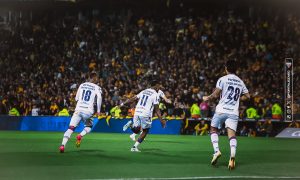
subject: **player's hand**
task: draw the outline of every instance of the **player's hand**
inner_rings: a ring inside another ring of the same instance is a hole
[[[168,99],[165,101],[169,104],[171,104],[173,102],[169,99]]]
[[[166,120],[160,120],[162,127],[163,128],[167,127],[166,126]]]
[[[203,96],[203,101],[208,101],[209,100],[209,96]]]
[[[100,112],[96,112],[95,115],[97,117],[101,116],[100,115]]]

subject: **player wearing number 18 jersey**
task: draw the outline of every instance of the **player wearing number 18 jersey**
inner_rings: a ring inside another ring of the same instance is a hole
[[[76,143],[77,147],[79,147],[83,136],[90,132],[93,124],[92,117],[94,113],[94,103],[96,99],[97,107],[97,113],[99,116],[100,112],[101,104],[102,100],[101,93],[101,88],[97,85],[96,84],[98,80],[97,74],[93,72],[90,76],[90,81],[84,83],[80,85],[77,91],[75,99],[77,101],[77,105],[76,106],[75,111],[71,119],[68,130],[64,133],[64,138],[63,136],[62,144],[59,149],[61,153],[63,153],[65,148],[65,146],[71,136],[73,132],[80,122],[81,121],[85,122],[85,127],[82,132],[78,134]]]
[[[241,95],[245,95],[241,99],[250,98],[249,92],[244,83],[236,74],[235,76],[236,70],[236,62],[230,59],[225,66],[225,71],[227,75],[220,78],[217,82],[215,91],[209,96],[204,96],[202,100],[207,101],[220,96],[220,99],[211,122],[211,131],[210,129],[211,137],[211,141],[213,145],[214,151],[213,160],[212,158],[211,164],[214,165],[216,164],[218,159],[221,155],[219,148],[218,141],[218,136],[217,131],[221,128],[223,123],[225,122],[225,126],[227,129],[231,152],[228,168],[233,170],[235,166],[235,158],[237,142],[235,133],[236,133],[237,126],[239,117],[238,118],[239,112],[238,113],[239,106],[239,102]]]

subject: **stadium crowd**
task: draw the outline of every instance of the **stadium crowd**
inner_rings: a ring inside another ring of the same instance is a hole
[[[0,114],[21,115],[67,115],[74,109],[74,95],[79,84],[86,80],[89,72],[94,71],[99,73],[100,79],[99,85],[103,88],[103,115],[112,114],[116,116],[127,115],[127,109],[117,110],[113,108],[126,98],[131,97],[145,86],[145,82],[148,75],[154,75],[159,77],[164,92],[173,104],[161,104],[160,108],[168,115],[182,117],[186,116],[205,117],[211,117],[213,113],[217,102],[209,103],[201,102],[202,96],[208,94],[213,91],[218,78],[224,75],[223,66],[225,61],[229,59],[236,59],[239,66],[238,74],[244,81],[251,93],[253,99],[249,102],[241,102],[241,117],[257,118],[266,117],[281,118],[284,101],[284,74],[283,63],[286,56],[294,57],[295,82],[299,82],[299,62],[300,18],[292,14],[274,11],[256,15],[250,14],[244,15],[232,10],[220,11],[211,15],[201,15],[189,8],[183,15],[173,14],[157,18],[155,14],[144,16],[137,14],[133,11],[127,11],[103,15],[96,11],[87,15],[63,15],[57,16],[50,14],[36,18],[32,21],[26,21],[10,24],[10,30],[1,30],[0,45]],[[294,91],[294,112],[299,113],[300,96],[298,91]],[[294,83],[294,89],[299,89],[299,83]]]

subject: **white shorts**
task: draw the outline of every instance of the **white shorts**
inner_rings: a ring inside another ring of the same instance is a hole
[[[143,129],[147,129],[151,128],[152,122],[151,118],[150,117],[134,116],[133,119],[133,127],[141,127]]]
[[[238,123],[238,121],[239,117],[236,115],[223,113],[219,114],[220,113],[215,113],[213,117],[211,122],[211,126],[216,128],[221,129],[222,127],[222,125],[225,121],[225,127],[228,128],[232,129],[232,130],[236,131]]]
[[[77,127],[81,120],[84,121],[86,127],[87,126],[92,126],[93,122],[92,124],[92,114],[82,112],[78,111],[75,111],[71,119],[69,127],[70,126],[72,126]]]

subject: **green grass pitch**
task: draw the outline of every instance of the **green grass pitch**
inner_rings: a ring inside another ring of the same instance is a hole
[[[236,162],[237,168],[233,171],[228,171],[227,166],[229,158],[229,145],[226,137],[220,137],[220,147],[223,154],[218,163],[218,167],[211,167],[210,162],[212,155],[212,149],[209,136],[151,135],[147,137],[144,143],[140,145],[141,153],[133,153],[129,151],[133,143],[129,138],[128,134],[114,134],[92,133],[84,137],[80,148],[75,148],[75,137],[74,133],[66,148],[66,152],[62,154],[58,153],[58,148],[61,142],[63,134],[62,132],[32,132],[0,131],[0,180],[12,179],[39,180],[78,179],[87,179],[156,178],[172,178],[189,177],[200,178],[207,177],[216,179],[230,177],[235,178],[248,179],[247,176],[256,177],[277,177],[281,176],[297,179],[296,177],[300,177],[300,140],[294,139],[256,138],[238,137],[238,145]]]

